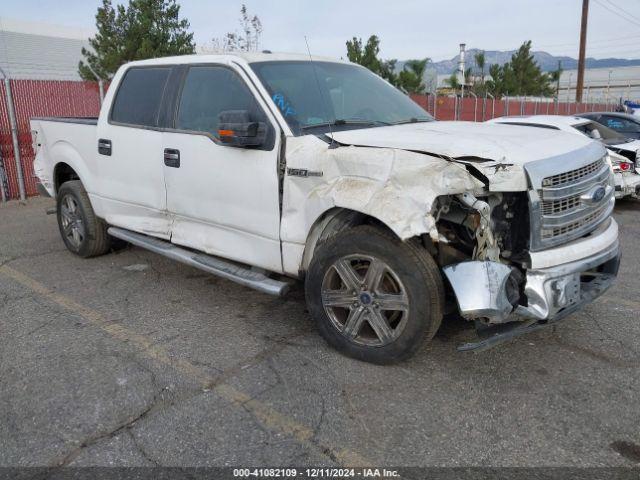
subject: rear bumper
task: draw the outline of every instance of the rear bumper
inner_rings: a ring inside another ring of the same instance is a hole
[[[532,254],[532,268],[526,271],[523,288],[524,294],[516,308],[507,299],[513,295],[514,270],[501,263],[473,261],[447,266],[443,270],[457,298],[460,314],[470,320],[485,319],[485,323],[496,326],[497,333],[482,341],[464,346],[463,350],[485,348],[518,335],[553,324],[602,295],[615,281],[620,260],[620,251],[615,220],[611,219],[608,223],[600,228],[591,236],[572,243],[573,256],[564,254],[567,246]],[[576,258],[576,250],[584,256]],[[561,263],[563,257],[568,261]]]

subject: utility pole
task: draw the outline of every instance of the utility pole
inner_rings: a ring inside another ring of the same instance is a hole
[[[582,10],[579,53],[578,68],[578,74],[576,88],[576,102],[581,104],[584,82],[585,59],[586,51],[586,42],[588,18],[589,0],[583,0]]]

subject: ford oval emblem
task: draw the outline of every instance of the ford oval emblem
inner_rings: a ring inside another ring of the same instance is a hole
[[[594,203],[601,201],[604,197],[606,193],[606,188],[602,186],[598,186],[595,190],[594,189],[591,195],[591,198]]]

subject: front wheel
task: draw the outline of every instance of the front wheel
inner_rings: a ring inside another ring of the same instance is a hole
[[[60,233],[67,249],[73,253],[84,258],[105,254],[110,248],[110,238],[107,233],[105,223],[95,215],[88,196],[80,180],[73,180],[64,183],[60,188],[57,195],[57,217]]]
[[[358,226],[339,234],[317,248],[308,271],[305,285],[307,302],[320,331],[328,343],[346,355],[366,361],[383,364],[396,362],[410,357],[424,341],[434,336],[441,322],[444,291],[439,269],[426,250],[412,241],[402,242],[391,234],[371,226]]]

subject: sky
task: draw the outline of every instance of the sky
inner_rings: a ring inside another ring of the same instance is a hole
[[[534,50],[543,50],[555,55],[565,55],[577,58],[582,0],[320,0],[180,0],[181,14],[189,20],[197,44],[203,44],[230,31],[237,30],[240,5],[245,2],[250,13],[258,15],[263,25],[261,48],[285,52],[306,52],[305,35],[313,54],[340,57],[346,57],[345,41],[355,36],[365,39],[374,33],[381,38],[381,58],[407,59],[428,57],[435,61],[452,58],[459,52],[459,43],[466,43],[467,47],[488,50],[515,50],[524,40],[532,40]],[[640,0],[590,0],[587,56],[598,58],[640,58]],[[101,0],[0,0],[0,16],[21,20],[44,22],[79,28],[94,28],[96,10]]]

